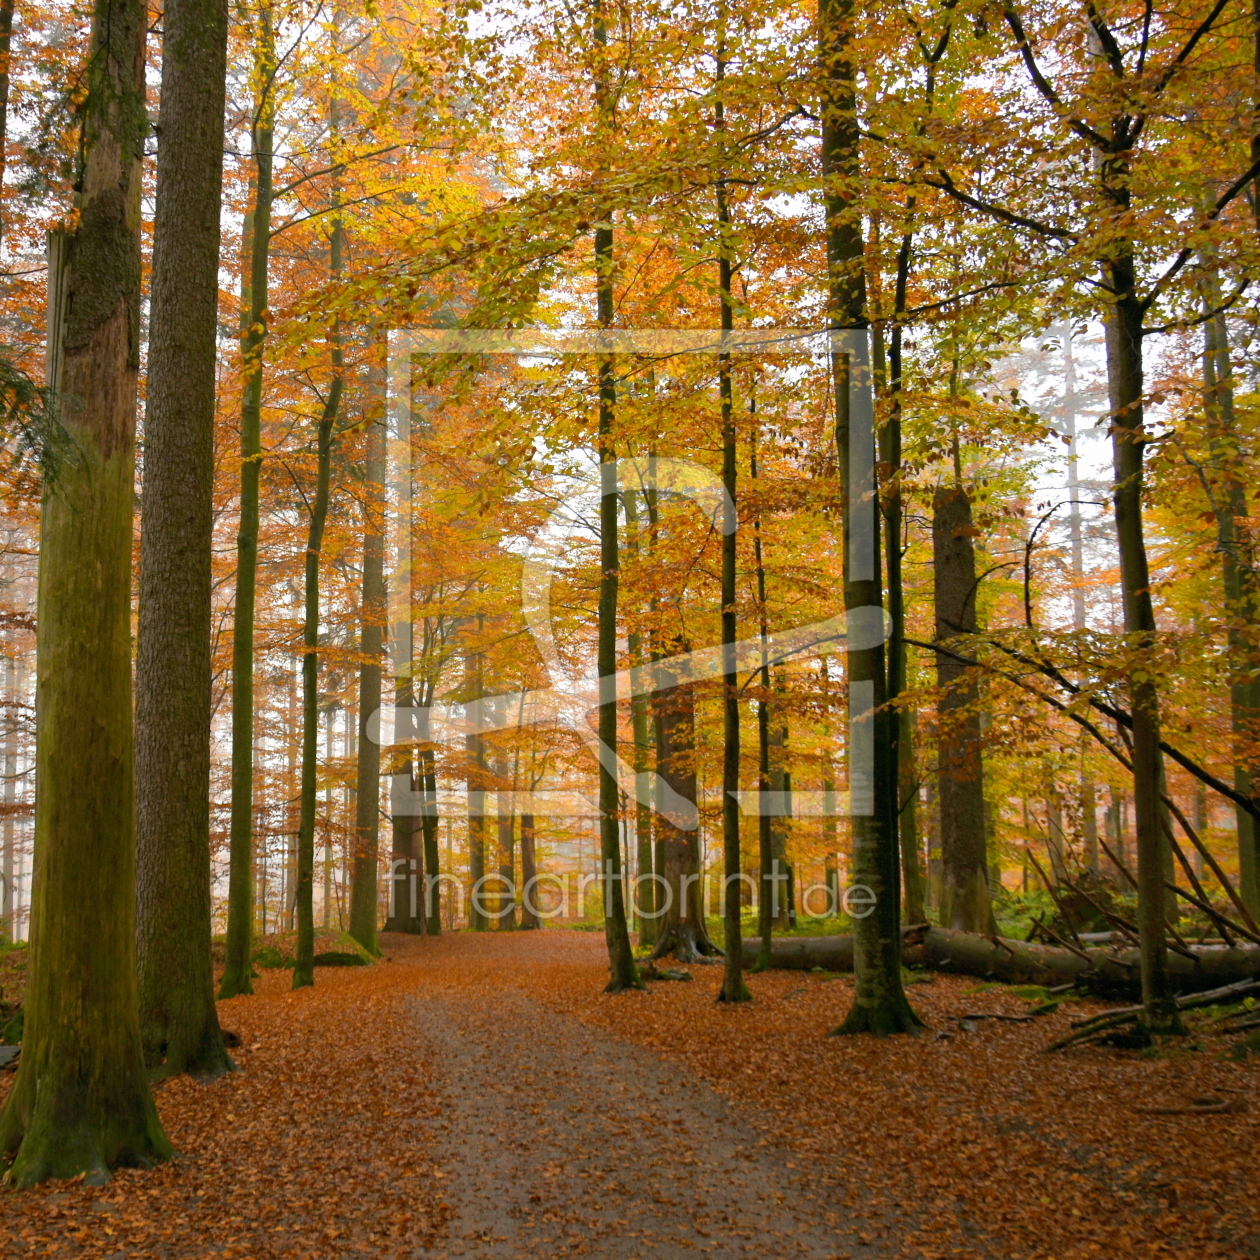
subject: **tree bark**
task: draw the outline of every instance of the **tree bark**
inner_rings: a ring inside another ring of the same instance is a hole
[[[211,609],[216,341],[227,26],[226,0],[168,0],[163,17],[163,53],[145,431],[135,709],[136,731],[137,963],[142,1035],[148,1064],[168,1075],[218,1076],[231,1068],[217,1018],[211,957],[210,840]]]
[[[474,731],[466,736],[466,748],[469,760],[467,787],[467,810],[469,876],[472,889],[470,900],[469,925],[475,931],[484,931],[490,925],[481,907],[485,876],[484,789],[486,770],[484,743],[482,736]],[[480,725],[483,689],[482,674],[482,659],[480,653],[469,651],[465,659],[466,688],[470,694],[465,703],[465,710],[470,720]]]
[[[939,919],[943,927],[976,932],[995,933],[986,856],[985,811],[978,686],[972,673],[952,655],[939,651],[936,662],[937,681],[941,694],[938,704],[938,781],[942,867]],[[977,632],[975,604],[977,583],[970,495],[960,483],[936,489],[933,504],[933,550],[935,638],[946,647],[958,636]]]
[[[914,924],[903,929],[902,964],[1011,984],[1032,984],[1051,987],[1070,983],[1108,997],[1138,997],[1141,992],[1139,950],[1087,946],[1078,953],[1068,949]],[[1193,959],[1177,954],[1170,957],[1170,975],[1180,992],[1201,992],[1241,980],[1260,977],[1260,946],[1192,946]],[[779,938],[773,944],[771,966],[775,969],[853,971],[854,962],[854,936]],[[745,958],[752,957],[760,942],[745,940]]]
[[[1142,516],[1143,455],[1145,442],[1143,408],[1142,307],[1136,295],[1136,265],[1131,246],[1122,240],[1114,242],[1112,255],[1103,265],[1104,277],[1115,303],[1105,327],[1114,472],[1113,503],[1120,563],[1124,627],[1131,651],[1149,647],[1156,631]],[[1183,1031],[1169,979],[1165,931],[1164,842],[1160,819],[1161,756],[1158,692],[1148,668],[1128,670],[1132,723],[1132,754],[1136,831],[1139,930],[1142,948],[1143,1024],[1150,1035]],[[1109,157],[1104,163],[1104,186],[1120,214],[1129,208],[1126,157]]]
[[[599,520],[601,574],[599,583],[597,664],[599,677],[599,706],[598,711],[600,836],[606,942],[611,976],[605,991],[614,992],[643,987],[629,939],[619,829],[620,794],[616,774],[617,732],[618,722],[616,686],[618,589],[619,583],[618,506],[616,459],[612,434],[616,404],[615,372],[612,356],[605,353],[598,362],[598,454],[601,476]],[[595,228],[594,243],[598,321],[601,328],[611,328],[614,316],[612,207],[604,211],[606,222]],[[609,139],[612,128],[612,105],[607,54],[607,28],[601,0],[596,0],[593,35],[598,59],[596,70],[596,106],[600,133]]]
[[[723,865],[724,977],[718,1000],[727,1003],[750,1001],[752,996],[742,976],[741,919],[742,868],[738,793],[740,784],[740,695],[735,653],[738,626],[737,607],[737,446],[730,353],[724,350],[718,357],[722,458],[723,503],[721,577],[721,630],[723,650],[723,744],[722,815]],[[716,188],[719,238],[718,255],[721,329],[725,335],[733,331],[732,268],[729,207],[725,181],[719,178]],[[724,125],[724,104],[720,93],[725,74],[724,49],[719,45],[717,64],[718,95],[715,106],[715,126],[720,138]]]
[[[1246,661],[1251,646],[1246,628],[1255,626],[1260,607],[1254,544],[1250,528],[1246,489],[1247,470],[1243,459],[1234,401],[1233,378],[1227,325],[1223,315],[1209,318],[1204,324],[1203,392],[1209,452],[1216,483],[1205,476],[1205,485],[1217,523],[1217,549],[1221,555],[1224,602],[1229,621],[1228,639],[1232,658],[1238,662]],[[1242,795],[1255,798],[1253,759],[1248,752],[1260,730],[1260,685],[1236,665],[1230,683],[1230,706],[1234,788]],[[1260,916],[1260,882],[1258,878],[1257,831],[1254,818],[1240,806],[1235,806],[1240,895],[1252,916]],[[1221,301],[1214,273],[1206,287],[1205,304],[1211,309]]]
[[[500,793],[497,805],[497,819],[499,862],[499,876],[501,887],[499,898],[497,927],[501,930],[515,930],[517,926],[515,900],[515,814],[512,808],[504,804]],[[499,761],[497,769],[500,784],[510,781],[514,790],[516,776],[512,775],[509,781],[506,759]]]
[[[329,334],[332,375],[316,433],[317,470],[315,491],[311,504],[304,577],[304,613],[302,675],[302,746],[296,899],[297,936],[292,988],[314,985],[314,847],[317,805],[319,714],[319,691],[320,563],[330,497],[331,454],[344,383],[344,360],[339,320],[335,320]],[[341,274],[343,227],[339,216],[334,218],[330,240],[330,271],[334,280]]]
[[[270,6],[265,5],[259,10],[254,50],[254,75],[258,85],[252,134],[255,197],[244,228],[249,247],[248,278],[242,285],[243,328],[241,341],[245,380],[241,408],[241,476],[235,601],[233,619],[232,726],[229,895],[225,969],[218,995],[220,999],[252,993],[254,629],[258,546],[263,357],[268,311],[268,284],[273,186],[274,107],[272,81],[276,68],[275,39]]]
[[[6,1178],[17,1186],[80,1177],[99,1186],[120,1166],[148,1166],[173,1154],[159,1120],[145,1071],[136,980],[135,805],[131,656],[131,580],[137,379],[140,359],[141,225],[146,8],[134,0],[101,0],[94,12],[82,123],[79,213],[73,233],[50,236],[48,381],[59,401],[59,419],[77,454],[43,490],[40,543],[35,852],[23,1047],[18,1073],[0,1117],[0,1152],[14,1156]]]
[[[350,934],[370,953],[378,955],[377,918],[381,748],[379,742],[369,737],[367,723],[381,710],[386,592],[384,574],[385,539],[381,511],[383,506],[386,453],[384,418],[374,418],[366,427],[360,650],[358,721],[359,731],[356,765],[355,836],[351,881]]]
[[[915,1032],[922,1026],[903,993],[900,957],[900,868],[897,833],[897,776],[895,734],[886,708],[885,652],[881,632],[883,618],[879,537],[876,519],[873,434],[865,435],[853,426],[850,385],[855,374],[870,372],[870,364],[833,347],[831,355],[836,441],[843,499],[844,597],[850,635],[846,645],[852,760],[855,741],[873,744],[873,782],[862,786],[850,775],[854,880],[870,889],[874,904],[858,924],[854,1004],[837,1034]],[[861,179],[855,72],[852,57],[853,0],[819,0],[819,53],[823,71],[822,142],[829,289],[827,322],[832,330],[856,330],[859,343],[866,335],[863,240],[856,196]],[[870,813],[861,808],[862,788],[868,788]],[[858,376],[857,388],[870,389]]]
[[[10,89],[11,67],[11,48],[12,28],[15,9],[14,0],[0,0],[0,186],[2,186],[6,168],[7,118]],[[3,240],[3,207],[0,205],[0,240]]]
[[[535,883],[537,876],[536,853],[536,830],[535,817],[532,812],[522,812],[520,819],[521,870],[523,895],[520,926],[523,931],[540,929],[543,923],[533,908],[537,905],[537,887]]]
[[[699,837],[698,830],[682,828],[658,809],[658,869],[663,870],[665,911],[660,920],[659,935],[652,959],[673,955],[679,962],[694,962],[703,957],[719,956],[721,952],[708,937],[702,900]],[[657,760],[661,780],[684,801],[695,803],[697,798],[695,763],[694,697],[691,685],[673,677],[675,684],[657,693],[654,699],[658,743]],[[665,682],[672,678],[665,666],[656,666]]]

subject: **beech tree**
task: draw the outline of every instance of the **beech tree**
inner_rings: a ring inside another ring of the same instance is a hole
[[[75,451],[44,491],[41,520],[37,702],[39,707],[34,879],[23,1048],[18,1074],[0,1116],[0,1149],[14,1157],[8,1176],[16,1185],[80,1176],[99,1185],[119,1166],[146,1166],[173,1154],[156,1112],[145,1069],[136,978],[135,813],[131,648],[131,559],[137,378],[140,361],[141,177],[146,125],[143,79],[147,10],[133,0],[102,0],[93,13],[91,53],[83,108],[79,214],[73,231],[53,236],[49,252],[49,379],[56,393],[59,421]]]

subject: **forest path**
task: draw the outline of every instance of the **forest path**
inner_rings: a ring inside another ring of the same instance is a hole
[[[820,1164],[795,1168],[768,1134],[686,1067],[550,1008],[536,996],[549,982],[601,984],[602,936],[553,931],[476,936],[466,933],[429,940],[390,936],[384,943],[392,961],[424,972],[413,999],[421,1050],[438,1092],[434,1156],[443,1168],[451,1212],[449,1236],[423,1255],[476,1257],[593,1256],[612,1260],[660,1260],[688,1255],[813,1260],[858,1254],[875,1260],[895,1254],[837,1207],[836,1187]]]

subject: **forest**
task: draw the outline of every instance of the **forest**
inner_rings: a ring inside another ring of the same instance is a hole
[[[0,1237],[7,1255],[99,1257],[769,1257],[1228,1258],[1260,1255],[1249,1158],[1260,1136],[1250,1104],[1260,1060],[1260,524],[1254,475],[1260,392],[1260,6],[1233,0],[644,0],[0,0]]]

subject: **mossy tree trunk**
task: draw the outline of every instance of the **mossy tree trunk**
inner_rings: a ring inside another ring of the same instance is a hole
[[[245,219],[244,234],[248,247],[247,272],[242,284],[242,355],[245,377],[241,408],[241,473],[235,599],[233,614],[231,791],[229,855],[229,896],[225,970],[219,986],[219,999],[252,993],[253,865],[253,809],[254,629],[258,548],[263,358],[266,330],[273,181],[275,37],[270,6],[260,8],[254,35],[254,113],[252,131],[254,202]]]
[[[231,1067],[217,1018],[211,957],[210,843],[211,601],[216,343],[227,23],[226,0],[168,0],[163,16],[163,51],[145,435],[136,688],[137,963],[142,1033],[147,1061],[167,1074],[219,1075]]]
[[[32,905],[23,1048],[18,1073],[0,1117],[0,1152],[14,1157],[8,1176],[17,1186],[76,1176],[101,1185],[118,1166],[148,1166],[173,1154],[156,1112],[144,1064],[136,978],[135,825],[131,652],[131,580],[137,379],[140,359],[141,223],[142,166],[146,129],[143,77],[148,10],[136,0],[102,0],[94,11],[83,123],[76,229],[50,238],[48,374],[75,457],[65,461],[42,502],[38,608],[36,800]]]

